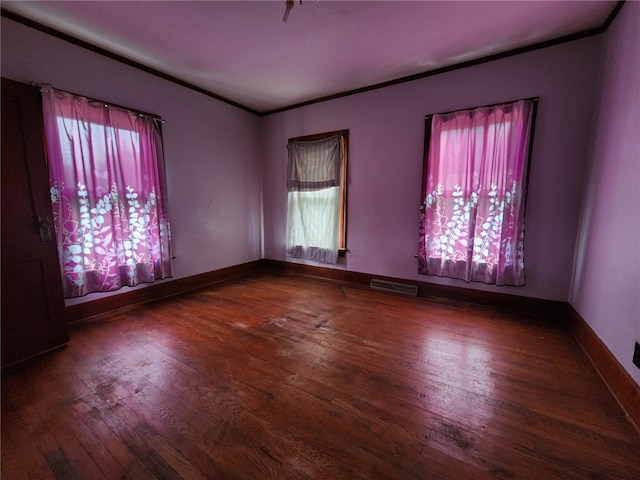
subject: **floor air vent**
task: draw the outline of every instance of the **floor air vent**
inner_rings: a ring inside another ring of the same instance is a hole
[[[379,279],[371,279],[370,284],[370,288],[377,290],[393,293],[411,296],[417,296],[418,290],[418,285],[413,285],[387,281]]]

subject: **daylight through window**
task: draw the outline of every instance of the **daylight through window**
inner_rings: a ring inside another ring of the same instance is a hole
[[[77,297],[93,292],[109,291],[171,276],[170,233],[166,202],[163,152],[158,119],[110,106],[48,87],[42,88],[47,154],[55,231],[66,297]]]
[[[346,180],[347,158],[347,130],[325,134],[288,140],[288,175],[287,179],[288,197],[286,243],[287,254],[292,257],[304,258],[323,263],[337,263],[339,251],[346,248]]]
[[[420,273],[500,285],[524,285],[524,214],[531,132],[536,100],[522,100],[517,102],[429,116],[426,120],[425,151],[423,171],[421,215],[418,254]]]

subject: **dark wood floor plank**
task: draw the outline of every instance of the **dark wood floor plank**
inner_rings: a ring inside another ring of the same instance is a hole
[[[166,300],[107,314],[74,326],[68,347],[2,373],[2,478],[251,479],[255,478],[332,479],[503,479],[631,479],[640,478],[640,438],[562,323],[534,316],[436,298],[412,298],[386,294],[355,285],[300,276],[259,273]]]

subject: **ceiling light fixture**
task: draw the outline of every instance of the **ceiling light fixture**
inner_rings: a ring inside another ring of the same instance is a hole
[[[286,0],[286,7],[284,15],[282,19],[282,21],[286,23],[288,19],[291,10],[293,9],[294,5],[294,0]],[[300,0],[300,4],[302,4],[302,0]]]

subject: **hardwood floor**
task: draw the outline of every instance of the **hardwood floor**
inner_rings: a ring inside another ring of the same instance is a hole
[[[640,479],[640,437],[563,325],[544,319],[443,300],[395,296],[344,283],[308,278],[260,273],[172,299],[130,309],[74,326],[69,346],[4,372],[2,383],[2,479],[175,479],[242,479],[267,478],[292,479],[509,479]]]

